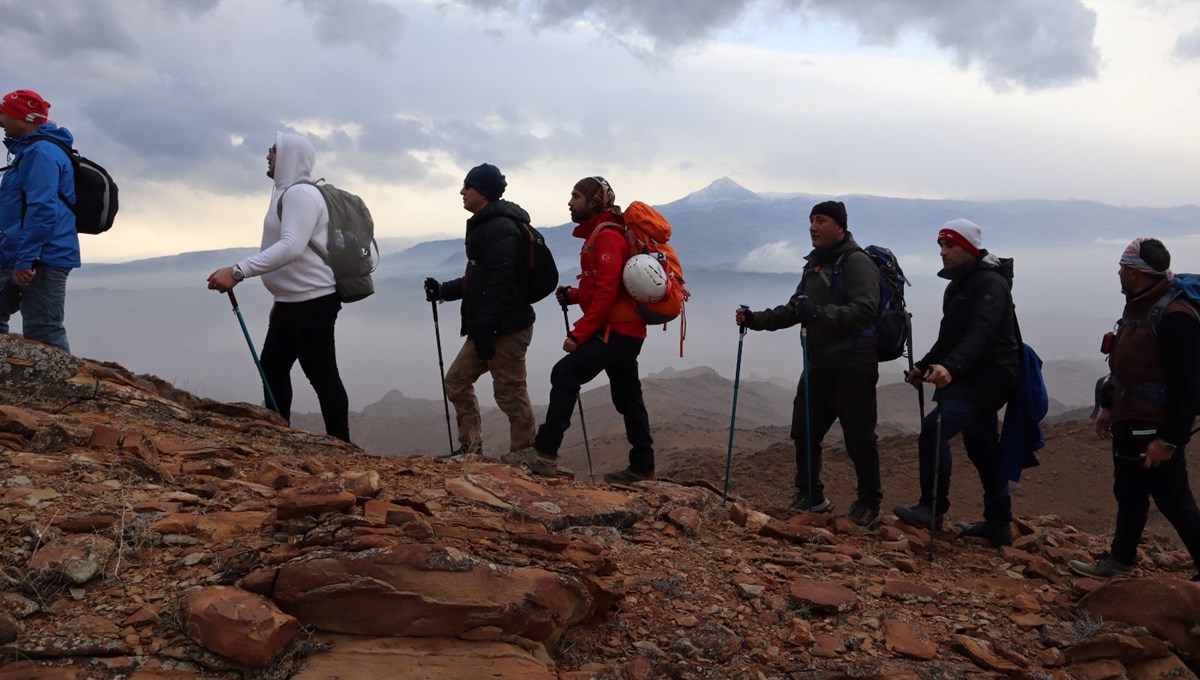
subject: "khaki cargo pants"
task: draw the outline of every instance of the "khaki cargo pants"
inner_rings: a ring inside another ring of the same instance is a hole
[[[480,445],[482,441],[480,408],[474,389],[475,382],[485,373],[492,373],[494,398],[498,406],[508,417],[510,424],[510,450],[515,451],[533,445],[536,424],[526,382],[526,354],[532,338],[532,326],[523,330],[497,337],[494,342],[495,356],[487,362],[478,359],[475,353],[475,343],[468,338],[447,371],[445,385],[448,398],[455,408],[459,442],[467,448]]]

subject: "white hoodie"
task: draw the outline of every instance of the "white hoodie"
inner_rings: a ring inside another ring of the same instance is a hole
[[[297,134],[277,132],[275,137],[276,155],[274,178],[275,187],[265,216],[260,252],[238,263],[246,277],[261,276],[265,286],[278,302],[300,302],[331,294],[336,291],[333,272],[309,246],[309,242],[325,253],[329,217],[326,204],[316,187],[298,182],[311,182],[315,159],[315,149],[307,138]],[[281,194],[283,198],[282,220],[278,215],[277,207]]]

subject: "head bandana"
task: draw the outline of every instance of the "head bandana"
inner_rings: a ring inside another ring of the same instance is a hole
[[[1119,262],[1121,265],[1130,267],[1148,275],[1157,276],[1164,276],[1170,280],[1173,280],[1173,273],[1170,269],[1162,270],[1157,269],[1143,260],[1140,253],[1142,243],[1148,240],[1147,238],[1136,238],[1125,249],[1120,258]]]
[[[587,198],[590,204],[600,210],[611,208],[615,203],[615,194],[607,180],[599,176],[593,176],[580,179],[574,188]]]

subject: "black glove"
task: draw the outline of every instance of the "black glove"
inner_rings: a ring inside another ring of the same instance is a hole
[[[556,299],[560,305],[564,307],[570,304],[570,286],[559,286],[555,292]]]
[[[478,359],[482,361],[490,361],[495,355],[494,338],[494,334],[490,332],[482,332],[474,335],[473,339],[474,341],[475,353]]]
[[[797,320],[802,323],[806,323],[814,320],[817,316],[817,306],[808,301],[807,295],[796,295],[789,301],[789,305],[793,308],[796,314]]]
[[[437,279],[430,277],[425,279],[424,284],[424,289],[427,302],[435,302],[440,300],[441,296],[441,285]]]

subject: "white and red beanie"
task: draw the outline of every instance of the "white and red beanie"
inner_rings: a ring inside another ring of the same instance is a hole
[[[938,244],[947,241],[956,244],[975,257],[980,257],[982,245],[982,232],[979,226],[967,219],[959,218],[947,222],[940,228],[937,239]]]

